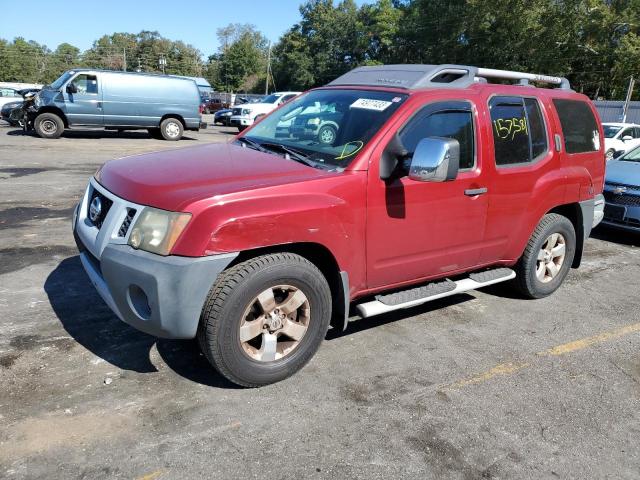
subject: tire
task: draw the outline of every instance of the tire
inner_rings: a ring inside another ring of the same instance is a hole
[[[613,159],[615,154],[615,150],[614,149],[610,149],[606,151],[605,155],[605,159],[608,161]]]
[[[198,339],[204,355],[219,373],[231,382],[244,387],[256,387],[281,381],[301,369],[315,353],[326,334],[331,316],[331,294],[327,281],[317,267],[301,256],[290,253],[276,253],[257,257],[235,265],[221,274],[210,291],[202,312],[198,332]],[[281,321],[279,315],[286,315],[285,305],[299,295],[298,290],[307,301],[290,314],[296,317],[290,321],[285,317],[280,329],[267,322]],[[276,338],[278,348],[286,348],[286,343],[295,344],[290,350],[272,354],[266,351],[267,337]],[[302,326],[304,332],[297,342],[285,334],[286,324],[295,323],[297,333]],[[257,297],[272,291],[274,309],[265,309]],[[262,322],[244,336],[250,339],[243,342],[239,327]],[[271,316],[264,314],[267,310],[274,312]],[[287,294],[279,297],[278,292]],[[290,290],[280,290],[281,286]]]
[[[34,125],[36,132],[41,138],[56,139],[60,137],[64,130],[64,123],[60,117],[52,113],[42,113],[35,118]]]
[[[546,214],[536,228],[515,268],[516,272],[515,285],[518,291],[528,298],[536,299],[546,297],[559,288],[568,273],[575,255],[576,245],[576,236],[574,227],[570,220],[560,214]],[[564,255],[561,260],[558,255],[563,249]],[[555,235],[560,235],[554,244],[553,239]],[[551,263],[556,266],[552,267]]]
[[[247,126],[239,126],[237,127],[239,132],[242,132],[248,128]]]
[[[163,139],[169,141],[176,141],[180,139],[183,134],[184,128],[180,120],[173,117],[169,117],[162,121],[160,125],[160,131]]]
[[[159,128],[148,128],[147,130],[150,136],[155,139],[159,140],[163,140],[163,138]]]
[[[323,125],[319,130],[317,136],[319,143],[325,145],[333,145],[337,137],[337,130],[334,126],[330,125]]]

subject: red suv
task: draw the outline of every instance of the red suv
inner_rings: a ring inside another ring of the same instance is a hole
[[[397,65],[358,68],[285,104],[227,144],[212,144],[114,160],[105,164],[91,180],[74,218],[74,231],[85,269],[103,299],[122,320],[145,332],[164,338],[197,338],[206,357],[223,376],[242,386],[258,386],[278,381],[296,372],[313,356],[330,326],[344,330],[350,311],[368,317],[508,280],[527,298],[541,298],[557,290],[571,268],[579,267],[585,240],[603,215],[604,137],[596,111],[588,98],[571,90],[567,79],[454,65]],[[487,79],[514,80],[515,85],[487,83]],[[332,139],[320,134],[328,124],[332,129]],[[301,117],[309,134],[298,135]]]

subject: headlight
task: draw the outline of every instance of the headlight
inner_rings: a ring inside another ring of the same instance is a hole
[[[242,109],[242,115],[250,115],[251,113],[251,109]]]
[[[170,212],[153,208],[146,207],[134,224],[129,237],[129,245],[136,249],[141,249],[153,253],[164,255],[168,255],[180,235],[190,220],[192,214],[186,213],[182,213]]]

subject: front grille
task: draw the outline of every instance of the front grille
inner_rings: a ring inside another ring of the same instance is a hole
[[[613,192],[609,191],[604,191],[603,194],[606,202],[615,204],[619,205],[634,206],[640,206],[640,195],[634,195],[626,193],[621,193],[617,194]]]
[[[113,203],[113,201],[108,198],[95,189],[94,188],[87,206],[87,218],[99,229],[101,228],[104,221]],[[94,221],[91,217],[91,205],[95,198],[99,198],[101,203],[101,209],[100,214]]]
[[[235,115],[241,115],[242,113],[242,108],[233,108],[232,110],[232,114]]]
[[[118,233],[118,237],[124,238],[126,235],[130,227],[132,221],[136,214],[136,209],[128,208],[127,209],[127,215],[125,219],[119,229]]]

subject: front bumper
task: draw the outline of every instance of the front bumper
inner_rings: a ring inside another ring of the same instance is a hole
[[[613,190],[605,190],[605,194],[606,202],[602,224],[607,226],[629,231],[640,232],[640,189],[636,190],[632,190],[627,193],[619,194],[614,193]]]
[[[244,116],[232,116],[230,119],[230,125],[235,126],[249,126],[253,124],[253,118]]]
[[[122,205],[130,209],[132,205],[113,195],[92,179],[91,183],[74,216],[74,236],[79,249],[82,264],[92,283],[105,302],[120,319],[137,329],[155,336],[165,338],[186,339],[195,337],[201,312],[210,289],[218,275],[226,268],[237,255],[235,253],[194,258],[174,256],[162,256],[131,248],[124,240],[128,236],[118,237],[122,227],[109,231],[120,224],[109,217],[118,218]],[[86,216],[89,193],[95,188],[114,202],[96,236],[92,230],[97,229]],[[141,211],[145,207],[134,205]]]

